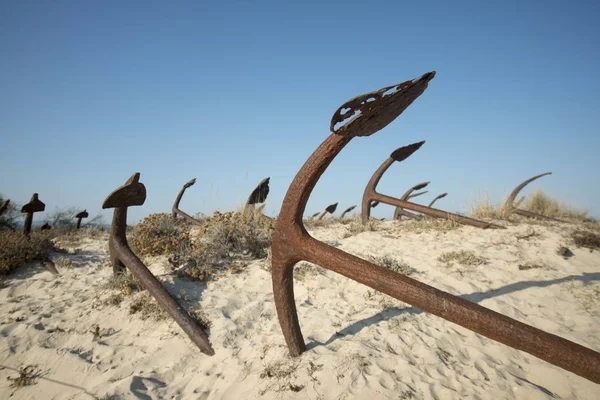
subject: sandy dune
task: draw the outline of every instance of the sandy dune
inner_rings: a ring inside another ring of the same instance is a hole
[[[70,267],[57,265],[62,275],[55,277],[35,263],[24,267],[2,282],[0,293],[0,397],[18,399],[158,399],[482,399],[598,399],[600,386],[538,359],[478,335],[328,271],[304,263],[296,269],[296,298],[300,320],[309,350],[298,359],[289,358],[276,316],[270,278],[264,260],[252,262],[238,274],[229,274],[205,285],[176,278],[165,257],[145,259],[148,265],[168,289],[189,306],[202,309],[212,323],[209,336],[217,355],[213,357],[203,356],[173,321],[143,319],[139,313],[130,314],[131,305],[142,292],[127,297],[118,305],[111,303],[116,291],[105,286],[113,271],[107,267],[108,251],[107,238],[87,238],[70,249],[73,254],[53,254],[53,258],[64,257],[70,261]],[[359,257],[384,256],[409,264],[412,277],[600,352],[600,253],[574,247],[568,240],[571,225],[514,225],[503,231],[462,227],[445,232],[403,228],[399,222],[384,222],[381,230],[348,237],[347,226],[337,223],[309,231],[315,236]],[[478,258],[473,265],[447,264],[437,259],[446,252],[469,250]],[[38,375],[32,385],[15,388],[10,386],[20,367],[33,365]],[[575,254],[567,260],[555,253],[560,245],[567,245]]]

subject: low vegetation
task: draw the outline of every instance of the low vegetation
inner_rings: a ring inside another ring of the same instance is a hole
[[[600,249],[600,235],[592,232],[581,230],[577,230],[572,233],[572,238],[574,242],[577,247],[584,247],[589,249],[594,250]]]
[[[573,222],[594,222],[594,219],[588,216],[586,211],[583,211],[549,196],[540,189],[520,200],[515,201],[514,206],[525,210],[549,217],[566,220]],[[470,216],[479,219],[504,219],[504,200],[498,205],[493,205],[488,194],[480,194],[470,206]],[[519,218],[513,214],[508,218]]]
[[[460,250],[462,251],[454,251],[446,252],[440,255],[437,260],[445,266],[449,268],[457,264],[460,266],[476,266],[481,265],[486,263],[486,259],[482,257],[477,256],[471,251]]]
[[[233,272],[245,266],[245,260],[267,258],[272,241],[274,221],[262,215],[261,209],[244,211],[221,213],[216,210],[212,217],[203,218],[203,223],[199,230],[197,239],[193,241],[184,259],[188,264],[179,274],[193,280],[202,281],[213,279],[217,274],[228,271]]]
[[[189,226],[183,219],[175,219],[169,214],[152,214],[148,216],[135,226],[129,241],[132,248],[138,255],[148,255],[152,256],[176,254],[181,255],[186,254],[191,246],[191,238],[189,232]]]
[[[397,259],[389,255],[383,256],[369,256],[368,260],[373,263],[397,273],[400,273],[406,275],[410,275],[415,271],[407,263],[402,260]]]
[[[0,243],[3,243],[0,247],[0,274],[7,274],[19,267],[29,262],[36,260],[43,260],[47,259],[50,253],[57,250],[52,241],[42,234],[36,233],[32,233],[29,238],[24,235],[20,232],[4,231],[0,231]]]

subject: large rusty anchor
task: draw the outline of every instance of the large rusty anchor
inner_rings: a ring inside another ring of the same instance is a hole
[[[309,235],[302,222],[302,216],[311,193],[320,177],[343,148],[356,136],[368,136],[383,128],[395,119],[418,97],[423,93],[436,72],[430,72],[417,79],[398,84],[392,94],[385,94],[392,86],[355,98],[341,107],[332,119],[332,133],[307,160],[293,180],[284,199],[276,225],[272,247],[272,278],[275,304],[281,328],[291,355],[298,356],[306,349],[298,318],[294,297],[293,272],[294,265],[301,261],[307,261],[321,266],[433,314],[499,342],[528,353],[600,384],[600,354],[588,348],[520,322],[506,316],[420,282],[407,276],[376,265],[319,241]],[[352,120],[335,130],[333,124],[348,117],[340,111],[343,107],[360,112]],[[394,201],[394,205],[405,207],[409,203]],[[379,194],[378,199],[387,202],[390,198]]]
[[[559,219],[547,216],[518,208],[523,201],[524,197],[519,200],[515,206],[514,202],[519,193],[525,186],[534,181],[544,176],[553,174],[552,172],[548,172],[533,177],[523,182],[514,189],[509,196],[504,206],[503,211],[503,216],[506,220],[512,213],[515,213],[526,217],[550,220],[560,222],[565,222]]]
[[[152,273],[134,253],[129,247],[126,235],[127,219],[127,208],[133,206],[141,206],[146,200],[146,187],[139,181],[140,173],[134,173],[125,184],[114,191],[106,198],[102,206],[103,209],[114,208],[114,212],[110,232],[109,240],[110,260],[112,264],[114,275],[125,273],[125,268],[129,269],[135,277],[148,291],[156,300],[161,307],[171,316],[202,352],[208,355],[214,355],[214,351],[205,332],[201,328],[167,291]]]
[[[372,201],[376,201],[409,210],[414,211],[433,217],[446,219],[455,221],[459,223],[473,226],[484,229],[491,228],[504,229],[504,227],[490,223],[463,216],[410,202],[406,200],[396,198],[378,193],[376,190],[377,185],[383,175],[392,164],[396,161],[400,162],[406,159],[422,146],[426,142],[423,141],[406,146],[401,147],[392,152],[389,158],[385,160],[372,176],[364,191],[362,203],[362,221],[364,225],[368,222],[370,215],[370,209],[369,205]]]

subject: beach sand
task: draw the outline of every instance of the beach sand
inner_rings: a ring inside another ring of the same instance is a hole
[[[108,266],[108,236],[87,237],[69,248],[70,254],[52,254],[61,275],[56,277],[35,263],[25,265],[1,282],[0,299],[0,397],[16,399],[460,399],[599,399],[600,385],[415,308],[327,270],[305,263],[296,268],[295,295],[299,317],[308,351],[296,359],[289,356],[277,318],[266,259],[253,261],[234,274],[227,274],[207,284],[178,279],[166,257],[147,257],[145,262],[167,289],[190,307],[201,309],[212,324],[208,334],[217,355],[210,357],[202,354],[172,320],[143,319],[142,313],[130,313],[136,300],[148,301],[142,292],[123,297],[119,305],[115,298],[117,291],[106,286],[113,271]],[[568,240],[573,224],[512,224],[505,230],[481,230],[467,226],[445,231],[420,228],[415,223],[386,221],[378,231],[349,235],[348,226],[337,222],[308,230],[316,238],[362,258],[377,257],[404,263],[411,277],[600,352],[600,252],[576,247]],[[32,366],[35,377],[29,386],[10,387],[24,366]],[[445,263],[437,258],[451,251],[465,251],[466,260]],[[561,246],[566,246],[575,254],[566,259],[555,252]]]

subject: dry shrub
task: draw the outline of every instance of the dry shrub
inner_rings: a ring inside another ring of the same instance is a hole
[[[0,274],[7,274],[28,262],[35,260],[43,260],[47,259],[50,253],[56,250],[53,243],[48,238],[43,235],[36,233],[31,234],[29,238],[20,232],[2,231],[0,234],[0,265]]]
[[[370,232],[379,231],[382,223],[381,221],[375,219],[371,219],[364,225],[360,219],[353,219],[348,223],[344,222],[348,231],[344,236],[346,238],[352,236],[357,235],[364,232]]]
[[[337,223],[341,223],[340,219],[331,217],[331,218],[324,217],[323,219],[319,220],[315,218],[311,219],[305,219],[303,222],[305,227],[310,229],[314,228],[325,227],[329,227]]]
[[[118,291],[124,295],[132,295],[139,292],[143,291],[144,287],[138,282],[134,276],[129,273],[122,273],[124,274],[112,275],[105,286],[109,289]]]
[[[35,383],[36,379],[41,376],[40,372],[36,366],[31,365],[27,365],[19,368],[19,376],[15,377],[7,377],[7,381],[11,381],[10,386],[12,388],[18,388],[31,385]]]
[[[489,194],[485,193],[479,193],[475,198],[469,205],[470,210],[469,215],[470,217],[478,219],[501,219],[503,214],[503,208],[492,204]]]
[[[251,207],[242,211],[222,213],[216,210],[212,217],[207,217],[202,220],[203,224],[198,232],[200,236],[191,243],[186,259],[189,265],[180,272],[180,276],[197,281],[206,281],[215,277],[219,272],[239,270],[240,263],[235,262],[236,259],[258,259],[267,257],[272,241],[274,225],[274,220],[263,216],[261,208],[256,209]]]
[[[428,231],[443,232],[447,232],[459,228],[461,225],[457,222],[453,220],[445,219],[429,218],[425,217],[420,220],[411,220],[403,221],[398,224],[398,229],[401,231],[417,233],[430,232]]]
[[[539,189],[535,192],[526,198],[523,206],[521,207],[525,210],[529,211],[550,217],[559,218],[566,218],[581,221],[589,221],[590,219],[587,215],[587,211],[582,211],[572,206],[551,197],[545,194],[542,189]]]
[[[150,256],[167,255],[177,253],[185,254],[191,243],[189,232],[189,226],[183,219],[175,219],[169,214],[151,214],[134,227],[133,232],[133,237],[130,241],[132,247],[137,254]]]
[[[572,238],[574,242],[577,247],[585,247],[591,249],[600,249],[600,235],[587,231],[577,230],[572,233]]]
[[[132,314],[138,314],[141,320],[145,320],[151,318],[156,321],[161,321],[169,318],[168,314],[163,310],[157,302],[155,298],[150,295],[148,291],[144,291],[136,296],[132,303],[130,304],[129,313]]]
[[[471,251],[460,250],[462,251],[455,251],[447,252],[442,254],[438,257],[438,261],[442,263],[447,267],[452,267],[456,263],[462,266],[476,266],[481,265],[487,263],[485,258],[477,256]]]
[[[373,263],[397,273],[400,273],[406,275],[410,275],[415,271],[407,263],[402,260],[398,260],[390,255],[385,255],[383,256],[369,256],[368,259]]]

